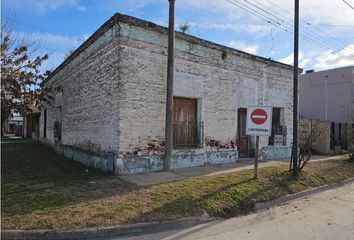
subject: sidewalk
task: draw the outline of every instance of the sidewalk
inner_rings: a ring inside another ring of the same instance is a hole
[[[228,164],[210,165],[180,169],[176,169],[171,172],[154,172],[138,174],[130,175],[124,175],[119,177],[124,180],[129,182],[134,183],[140,186],[153,185],[161,183],[179,180],[187,179],[192,177],[203,176],[209,176],[227,173],[235,172],[247,169],[253,169],[253,163],[254,159],[250,158],[246,159],[242,159],[235,163]],[[288,159],[282,160],[260,161],[259,168],[273,166],[285,165],[289,165],[289,161]],[[313,156],[311,161],[320,161],[337,159],[341,159],[343,156],[321,156]]]

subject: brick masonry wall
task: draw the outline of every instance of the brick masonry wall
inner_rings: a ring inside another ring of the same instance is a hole
[[[119,148],[119,119],[118,98],[119,94],[118,73],[118,49],[117,44],[118,26],[109,30],[86,49],[77,57],[50,79],[46,84],[54,89],[61,87],[62,96],[59,104],[54,99],[51,107],[46,108],[48,112],[47,125],[47,138],[43,139],[43,113],[41,117],[41,138],[49,143],[54,144],[53,130],[55,107],[59,105],[62,107],[62,145],[67,145],[97,153],[101,153],[112,152],[117,153]]]
[[[121,174],[160,170],[163,166],[167,57],[167,32],[155,31],[153,27],[149,28],[138,27],[123,22],[110,29],[54,75],[46,84],[54,89],[60,86],[61,98],[47,108],[47,138],[43,139],[43,113],[40,118],[41,126],[40,133],[43,141],[54,144],[53,127],[55,116],[55,106],[61,105],[62,111],[62,139],[57,151],[86,164]],[[205,144],[203,148],[189,150],[181,149],[174,149],[174,167],[198,166],[213,163],[233,162],[237,160],[237,152],[235,144],[237,129],[237,109],[253,104],[262,104],[285,108],[284,121],[288,128],[288,149],[292,139],[291,133],[292,129],[292,71],[290,67],[209,43],[188,41],[188,37],[178,34],[176,41],[176,57],[174,95],[181,97],[198,98],[200,120],[204,122]],[[100,156],[89,162],[82,158],[88,151]],[[286,147],[284,151],[272,152],[271,156],[278,157],[286,153]],[[264,148],[268,143],[268,138],[262,136],[260,144]],[[111,157],[104,157],[109,151],[116,155],[114,164]],[[71,155],[71,147],[76,153]],[[86,151],[81,154],[80,149]]]
[[[284,108],[284,121],[288,129],[287,142],[289,146],[292,141],[292,72],[291,68],[270,62],[256,60],[248,55],[237,53],[231,50],[226,50],[226,59],[222,57],[223,51],[188,42],[177,37],[176,42],[176,53],[174,95],[201,99],[201,119],[204,123],[206,142],[205,150],[217,149],[209,144],[210,140],[217,141],[220,149],[233,149],[236,137],[237,115],[237,108],[255,104],[261,104]],[[164,139],[167,52],[167,35],[155,31],[126,24],[121,24],[122,30],[119,41],[121,62],[120,69],[121,76],[120,115],[120,156],[141,155],[156,153],[162,153],[163,149],[160,144]],[[261,147],[265,147],[268,143],[268,137],[261,137]]]

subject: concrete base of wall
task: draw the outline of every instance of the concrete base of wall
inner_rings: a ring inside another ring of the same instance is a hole
[[[111,172],[117,175],[121,175],[143,173],[157,171],[162,171],[164,166],[164,155],[159,154],[143,156],[131,156],[117,157],[117,155],[113,153],[107,153],[100,155],[89,152],[84,150],[58,144],[53,145],[54,151],[70,159],[80,162],[86,166],[96,168],[107,172]],[[184,168],[208,165],[222,164],[229,163],[233,163],[238,161],[238,150],[228,149],[208,151],[202,148],[198,149],[177,149],[173,150],[173,168]],[[291,156],[291,147],[285,146],[268,146],[261,149],[260,156],[260,160],[283,159],[289,159]]]
[[[233,150],[206,151],[203,149],[191,149],[185,150],[179,149],[173,151],[172,162],[173,168],[184,168],[191,167],[202,166],[210,164],[216,164],[229,163],[236,162],[238,158],[237,151]],[[118,158],[116,162],[117,164],[117,169],[116,174],[120,175],[129,174],[142,173],[146,172],[159,171],[163,170],[164,164],[164,155],[151,155],[147,156],[134,156],[128,157]]]
[[[292,150],[290,146],[266,146],[260,150],[260,155],[259,159],[262,160],[267,160],[286,159],[290,159]]]
[[[101,155],[95,154],[79,149],[74,148],[70,146],[65,146],[56,144],[55,146],[54,144],[54,150],[59,154],[63,155],[68,158],[79,162],[85,165],[86,166],[95,168],[108,172],[115,172],[115,161],[116,157],[114,153],[108,153]]]

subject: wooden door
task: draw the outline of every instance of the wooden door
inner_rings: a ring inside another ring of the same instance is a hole
[[[196,145],[197,130],[196,126],[197,122],[197,99],[192,99],[186,98],[174,97],[173,106],[173,145],[185,146]]]
[[[249,145],[248,140],[249,142],[249,138],[246,134],[246,125],[247,109],[245,108],[239,108],[238,111],[238,118],[237,139],[237,143],[239,156],[240,158],[244,158],[249,157]]]

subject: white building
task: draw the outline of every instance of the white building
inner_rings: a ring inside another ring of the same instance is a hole
[[[301,117],[309,119],[317,119],[335,122],[336,123],[347,123],[354,122],[354,66],[349,66],[347,67],[339,68],[316,72],[312,72],[301,75],[299,87],[299,110]]]
[[[49,143],[66,156],[92,166],[122,174],[162,170],[164,158],[164,140],[167,61],[167,29],[156,24],[120,14],[116,14],[110,19],[87,40],[51,74],[44,84],[54,90],[55,96],[53,103],[42,109],[40,121],[40,134],[41,140]],[[274,133],[278,135],[276,143],[273,137],[261,137],[260,145],[262,149],[260,154],[263,159],[288,158],[291,152],[292,134],[292,66],[233,49],[178,32],[176,36],[175,54],[174,113],[174,139],[173,164],[174,168],[233,162],[242,157],[251,157],[254,153],[254,139],[245,135],[246,108],[250,105],[260,104],[274,106],[273,115]]]

